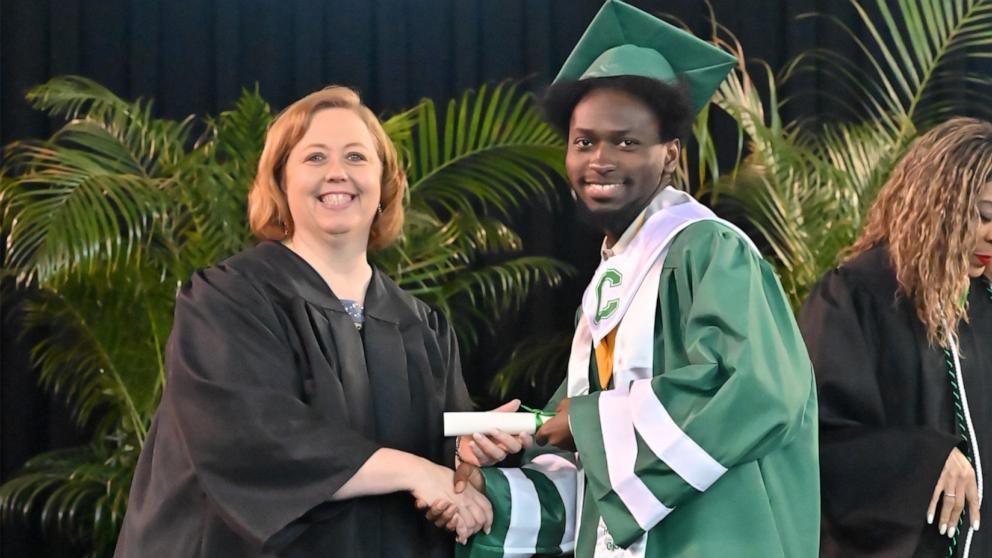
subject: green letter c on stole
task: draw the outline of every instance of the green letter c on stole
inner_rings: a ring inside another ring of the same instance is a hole
[[[619,299],[610,299],[604,303],[602,299],[603,290],[607,283],[613,287],[619,286],[622,281],[622,276],[620,272],[615,269],[610,268],[605,271],[596,288],[597,298],[597,309],[595,319],[597,323],[613,314],[619,307]]]

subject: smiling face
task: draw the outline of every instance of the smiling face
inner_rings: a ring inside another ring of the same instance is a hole
[[[987,182],[982,190],[978,202],[978,209],[980,216],[975,248],[969,259],[969,276],[978,277],[984,273],[989,273],[992,268],[992,182]]]
[[[659,124],[653,111],[635,96],[617,90],[604,88],[591,91],[576,104],[570,121],[566,167],[571,186],[579,202],[579,217],[605,231],[609,245],[616,240],[663,186],[663,179],[673,173],[677,165],[680,147],[678,139],[661,144]]]
[[[284,169],[284,189],[294,224],[293,238],[314,242],[333,242],[344,240],[367,243],[371,226],[380,202],[381,190],[382,164],[377,154],[373,137],[365,124],[355,112],[346,108],[327,108],[315,112],[304,135],[289,153]]]

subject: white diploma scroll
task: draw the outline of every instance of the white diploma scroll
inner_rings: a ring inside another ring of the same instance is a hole
[[[468,435],[475,433],[484,433],[494,430],[498,430],[511,434],[523,433],[532,434],[536,432],[537,428],[553,415],[538,414],[529,412],[443,412],[444,432],[445,437]]]

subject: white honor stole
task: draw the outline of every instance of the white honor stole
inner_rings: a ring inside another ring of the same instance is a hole
[[[593,347],[617,326],[613,358],[613,382],[616,390],[627,391],[633,381],[653,377],[654,328],[661,271],[670,245],[676,235],[693,223],[706,220],[718,221],[741,235],[757,253],[755,245],[738,227],[718,217],[709,209],[684,192],[667,187],[659,195],[667,198],[662,208],[648,218],[638,233],[622,253],[601,262],[583,295],[582,310],[573,339],[567,374],[567,396],[571,397],[589,394],[589,364]],[[631,558],[644,556],[647,533],[625,550],[614,544],[601,518],[597,530],[595,558]],[[577,518],[581,518],[584,499],[584,475],[580,461],[577,456]],[[576,525],[576,542],[579,529],[586,526]]]

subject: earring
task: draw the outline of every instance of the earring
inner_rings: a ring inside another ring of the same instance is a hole
[[[383,213],[383,207],[381,203],[379,203],[377,209],[377,215],[382,215]]]

